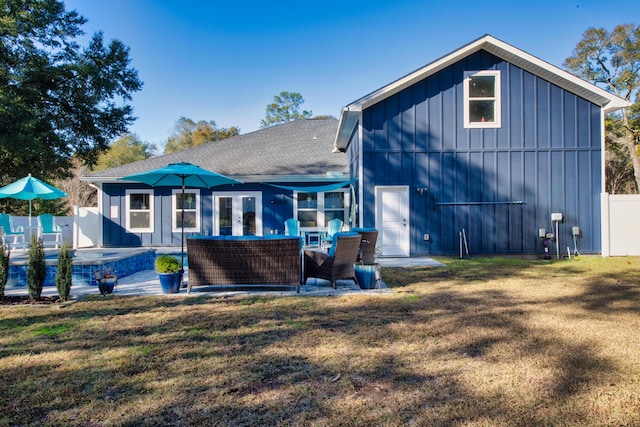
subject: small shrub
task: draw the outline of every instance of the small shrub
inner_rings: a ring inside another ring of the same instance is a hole
[[[56,278],[56,286],[61,300],[66,301],[69,299],[70,291],[72,284],[73,262],[72,255],[72,247],[67,239],[62,245],[58,252],[58,266]]]
[[[46,270],[44,244],[42,238],[37,238],[34,234],[31,237],[31,243],[28,254],[27,284],[29,296],[33,299],[40,299],[46,276]]]
[[[182,271],[182,264],[178,258],[170,255],[163,254],[157,257],[155,261],[155,268],[158,273],[176,273]]]
[[[8,280],[9,274],[9,265],[10,251],[8,246],[3,243],[0,246],[0,299],[4,298],[4,293],[6,284]]]

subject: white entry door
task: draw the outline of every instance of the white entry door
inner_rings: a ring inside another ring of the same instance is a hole
[[[214,210],[214,235],[233,235],[237,236],[250,235],[262,235],[262,196],[261,192],[245,192],[241,193],[229,192],[215,194],[213,212]]]
[[[379,231],[377,245],[382,256],[387,256],[408,257],[410,254],[410,235],[409,212],[409,188],[405,186],[376,187],[375,193],[376,219],[376,227]]]

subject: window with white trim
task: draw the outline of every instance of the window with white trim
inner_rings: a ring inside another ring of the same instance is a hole
[[[126,190],[125,194],[126,214],[126,230],[133,233],[150,232],[154,232],[153,210],[154,194],[153,190]]]
[[[182,208],[184,205],[184,232],[200,232],[200,189],[185,189],[184,196],[183,199],[182,189],[172,189],[172,232],[182,232]]]
[[[347,189],[328,192],[295,192],[295,215],[300,222],[300,226],[301,230],[324,230],[331,219],[337,218],[341,219],[344,223],[348,223],[349,212],[348,208],[349,204],[349,191]]]
[[[464,126],[467,128],[498,128],[501,126],[500,89],[500,71],[496,70],[488,70],[484,71],[464,72]]]

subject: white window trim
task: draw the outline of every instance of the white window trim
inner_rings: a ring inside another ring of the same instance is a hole
[[[294,191],[293,197],[294,201],[293,205],[294,209],[294,217],[298,219],[298,211],[307,211],[311,210],[317,212],[317,222],[318,226],[314,227],[300,227],[300,231],[317,231],[326,230],[324,225],[325,221],[325,204],[324,200],[325,193],[329,193],[340,192],[344,194],[344,200],[345,206],[343,210],[343,217],[342,219],[345,225],[349,224],[348,220],[350,211],[350,193],[349,189],[340,189],[324,192],[317,192],[317,206],[315,209],[303,208],[298,209],[298,193],[311,193],[311,191]],[[330,211],[334,211],[339,209],[327,209]]]
[[[200,206],[201,202],[199,189],[185,189],[185,193],[195,193],[196,197],[195,203],[196,225],[195,227],[185,227],[184,230],[186,232],[200,232]],[[182,189],[172,189],[172,232],[181,232],[183,228],[177,227],[177,223],[179,212],[177,206],[177,195],[182,193]],[[185,212],[194,211],[186,209]]]
[[[463,111],[464,109],[464,128],[501,128],[501,79],[499,70],[484,70],[482,71],[468,71],[464,72],[463,90],[464,98]],[[494,101],[494,114],[495,120],[492,122],[470,122],[469,105],[470,105],[469,90],[469,84],[471,76],[495,76],[495,97],[481,98],[477,97],[472,100],[490,100]]]
[[[154,189],[146,190],[142,189],[134,190],[136,189],[125,190],[125,218],[126,228],[127,232],[136,233],[150,233],[154,232]],[[149,228],[132,228],[130,222],[130,213],[135,211],[144,212],[148,211],[150,217],[149,224]],[[142,210],[134,210],[130,209],[130,194],[149,194],[149,205],[148,209]]]

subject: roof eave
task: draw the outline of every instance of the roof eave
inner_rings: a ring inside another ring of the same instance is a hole
[[[234,179],[238,179],[244,183],[262,183],[285,182],[331,182],[349,179],[349,174],[335,171],[337,172],[329,172],[325,174],[303,175],[253,175],[233,176]],[[99,184],[111,183],[124,184],[135,184],[135,181],[128,181],[120,179],[122,177],[96,177],[84,176],[79,179],[82,181]]]
[[[344,152],[360,119],[361,109],[355,108],[350,109],[346,106],[342,111],[338,124],[338,127],[335,139],[333,152]]]

